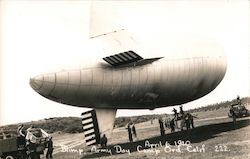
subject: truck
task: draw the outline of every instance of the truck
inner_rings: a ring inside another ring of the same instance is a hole
[[[246,108],[243,104],[233,104],[231,105],[231,109],[232,109],[234,113],[236,118],[245,117],[245,116],[249,116],[249,110],[247,109]],[[228,115],[228,117],[232,118],[232,114],[229,110]]]
[[[36,134],[31,132],[32,134],[29,135],[33,135],[33,143],[32,143],[22,136],[12,135],[5,135],[3,132],[0,136],[0,158],[3,159],[40,159],[40,155],[44,153],[44,151],[47,147],[47,143],[49,138],[41,135],[41,130],[37,129],[34,131],[38,132]]]

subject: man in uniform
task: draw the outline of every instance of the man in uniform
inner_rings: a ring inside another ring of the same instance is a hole
[[[132,142],[133,142],[133,138],[132,133],[131,124],[130,122],[127,126],[128,132],[129,141]]]
[[[160,130],[161,136],[164,136],[165,135],[165,131],[163,122],[161,118],[159,120]]]
[[[52,155],[53,151],[54,147],[53,149],[53,144],[52,137],[50,137],[48,143],[47,142],[48,149],[47,150],[46,157],[47,159],[51,159],[54,157]]]
[[[233,124],[236,125],[236,115],[233,109],[233,105],[231,105],[230,112],[231,116],[232,114]]]

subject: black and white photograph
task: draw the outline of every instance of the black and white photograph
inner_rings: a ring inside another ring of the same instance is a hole
[[[101,159],[201,159],[245,159],[250,158],[250,22],[250,0],[102,0],[0,0],[0,159],[86,159],[90,158]]]

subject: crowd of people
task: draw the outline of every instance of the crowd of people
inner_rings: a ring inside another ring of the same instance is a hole
[[[194,118],[198,118],[197,117],[188,112],[184,112],[182,104],[179,108],[179,114],[178,112],[174,107],[173,110],[173,118],[166,118],[164,122],[162,118],[160,118],[158,119],[160,130],[161,137],[165,135],[165,128],[169,128],[171,132],[171,133],[176,131],[176,129],[183,131],[185,127],[186,130],[193,129],[195,128],[194,123]],[[136,140],[137,139],[137,135],[136,131],[135,124],[131,122],[129,122],[126,127],[126,128],[128,132],[128,136],[129,142],[133,142],[135,137]],[[102,147],[106,147],[107,145],[107,139],[105,135],[105,133],[101,139],[101,145]],[[236,118],[233,109],[233,108],[231,105],[230,112],[232,115],[234,125],[236,122]],[[239,95],[237,98],[237,103],[241,105],[241,101]],[[153,120],[151,120],[151,124],[153,124]]]
[[[40,137],[46,138],[49,140],[45,143],[47,148],[46,158],[49,159],[53,158],[52,154],[53,152],[53,144],[52,137],[47,134],[43,129],[39,128],[33,128],[35,127],[31,125],[27,130],[24,130],[24,125],[20,125],[17,129],[18,139],[19,137],[19,143],[23,143],[25,146],[27,150],[27,156],[28,156],[32,159],[32,158],[36,158],[35,156],[39,154],[36,154],[37,142],[37,138]]]
[[[190,113],[185,113],[182,106],[180,106],[180,109],[179,114],[175,108],[173,109],[174,115],[172,119],[168,118],[164,121],[161,119],[159,119],[159,123],[160,127],[161,136],[165,135],[165,129],[163,125],[163,123],[165,123],[165,127],[170,129],[172,133],[176,131],[176,129],[180,129],[182,132],[184,129],[185,126],[186,130],[188,130],[192,128],[193,130],[194,126],[194,118],[198,118],[195,116],[194,116]]]
[[[168,118],[167,117],[164,121],[162,118],[160,118],[158,120],[160,128],[160,132],[161,136],[164,136],[165,134],[165,128],[168,128],[172,131],[170,132],[175,132],[177,128],[178,130],[179,128],[182,132],[183,131],[185,126],[186,130],[193,129],[194,127],[194,118],[198,118],[195,116],[194,116],[190,113],[185,113],[183,110],[182,106],[180,106],[180,109],[179,114],[175,108],[173,109],[174,115],[172,119]],[[133,142],[135,137],[135,139],[137,139],[137,135],[135,125],[135,124],[131,122],[127,124],[126,128],[128,132],[128,136],[129,142]],[[153,121],[154,120],[151,120],[151,125]]]
[[[177,127],[178,129],[177,121],[180,121],[180,128],[182,131],[185,126],[188,131],[190,128],[194,128],[194,118],[198,118],[195,116],[194,116],[190,113],[186,113],[183,111],[183,107],[181,105],[180,107],[180,111],[178,114],[175,108],[174,108],[173,112],[174,110],[174,119],[173,117],[171,124],[170,122],[171,132],[174,132],[175,131],[175,127]]]

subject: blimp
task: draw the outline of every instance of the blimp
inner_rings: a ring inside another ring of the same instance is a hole
[[[173,106],[187,103],[200,98],[208,94],[216,88],[225,76],[227,65],[226,57],[222,48],[217,42],[207,38],[202,38],[182,38],[174,42],[179,44],[175,46],[164,45],[153,49],[149,44],[142,46],[145,50],[150,47],[146,54],[140,49],[128,45],[124,45],[118,49],[114,49],[110,52],[106,52],[106,55],[96,60],[96,62],[89,66],[69,70],[65,68],[61,71],[42,74],[30,78],[30,85],[37,93],[46,98],[53,101],[71,106],[91,108],[93,110],[82,113],[82,122],[86,144],[91,145],[98,144],[102,135],[111,136],[117,109],[148,109],[152,110],[157,108]],[[128,35],[127,30],[121,29],[97,35],[91,38],[117,41],[122,44],[128,41],[123,39]],[[158,43],[156,38],[153,43]],[[167,52],[158,51],[162,49]],[[163,49],[169,47],[171,49]]]

